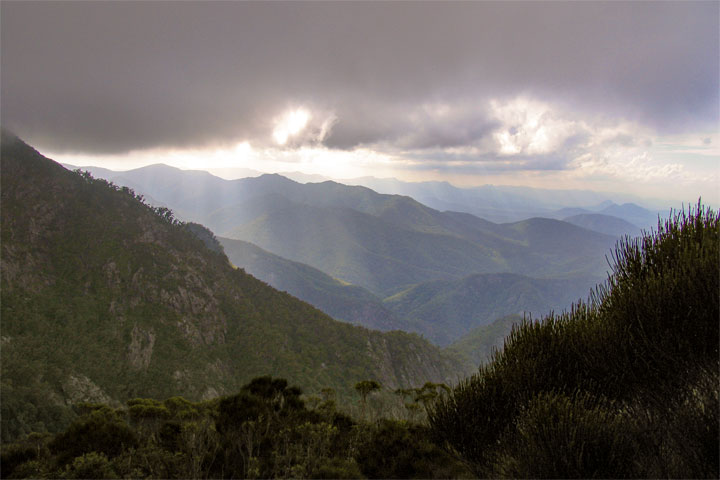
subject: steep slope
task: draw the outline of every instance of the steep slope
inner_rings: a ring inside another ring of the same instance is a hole
[[[413,324],[413,331],[422,331],[424,335],[436,344],[447,345],[478,326],[486,325],[501,316],[528,313],[536,317],[547,314],[552,310],[558,311],[569,308],[571,304],[581,298],[587,298],[590,289],[584,285],[595,283],[593,279],[575,280],[539,279],[513,274],[477,274],[459,280],[427,282],[411,288],[385,300],[385,305],[398,316]]]
[[[410,325],[398,318],[383,305],[382,300],[363,288],[342,283],[319,270],[304,264],[288,260],[266,251],[250,243],[221,237],[220,241],[230,261],[252,275],[266,282],[278,290],[285,291],[307,302],[336,319],[378,330],[409,330]]]
[[[168,211],[145,206],[128,190],[67,171],[4,131],[1,144],[2,268],[2,424],[3,440],[33,430],[62,427],[71,415],[69,405],[81,401],[121,402],[136,395],[163,398],[178,394],[192,398],[206,398],[236,390],[254,376],[266,374],[282,376],[310,391],[330,386],[347,395],[356,381],[373,377],[390,388],[432,381],[452,382],[466,373],[466,366],[414,335],[395,332],[386,334],[340,323],[297,299],[273,289],[229,264],[225,255],[210,251],[188,228],[174,220]]]

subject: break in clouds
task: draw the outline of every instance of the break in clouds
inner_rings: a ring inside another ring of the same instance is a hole
[[[638,175],[643,175],[642,149],[656,136],[698,132],[699,143],[718,127],[718,2],[492,2],[424,3],[76,2],[2,2],[2,123],[29,141],[53,152],[116,154],[142,149],[222,147],[247,142],[255,149],[293,150],[305,147],[345,151],[361,149],[403,159],[414,169],[462,168],[553,170],[575,168],[611,170],[619,155],[633,155]]]

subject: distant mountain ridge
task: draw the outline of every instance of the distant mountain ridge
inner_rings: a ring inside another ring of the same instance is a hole
[[[517,314],[498,318],[488,325],[479,326],[470,331],[454,342],[445,349],[448,351],[453,352],[466,358],[475,365],[485,364],[489,363],[494,353],[503,349],[506,339],[510,334],[513,328],[522,324],[523,321],[532,321],[529,317]]]
[[[563,221],[591,230],[613,236],[620,237],[627,235],[632,236],[639,236],[642,230],[641,228],[620,218],[609,215],[599,214],[583,213],[564,218]]]
[[[476,187],[456,187],[448,182],[440,181],[408,182],[390,178],[361,177],[352,179],[338,180],[341,184],[360,185],[373,189],[379,193],[407,195],[426,205],[441,211],[455,211],[469,213],[499,223],[520,221],[532,217],[562,218],[554,214],[559,209],[584,207],[580,213],[597,213],[615,203],[609,198],[622,198],[624,202],[643,202],[640,198],[632,195],[612,194],[582,190],[565,190],[512,186],[485,185]],[[289,173],[285,176],[301,182],[314,181],[323,181],[314,176],[293,173]],[[569,213],[563,216],[573,215]]]
[[[438,211],[453,211],[467,213],[499,223],[521,221],[532,217],[563,218],[583,213],[613,215],[644,227],[656,226],[657,213],[667,216],[666,210],[654,211],[638,206],[642,199],[629,195],[611,194],[582,190],[562,190],[512,186],[487,185],[476,187],[458,187],[444,181],[407,182],[392,178],[361,177],[334,181],[328,177],[316,174],[306,174],[299,172],[286,172],[278,175],[302,184],[331,182],[351,186],[362,186],[381,194],[407,196]],[[98,167],[82,167],[101,177],[120,183],[124,172],[112,171]],[[232,177],[241,180],[246,178],[267,175],[257,171],[244,169],[225,169],[229,172],[235,171]],[[611,196],[624,199],[624,203],[619,205],[610,200]],[[175,168],[158,164],[150,167]],[[625,215],[636,215],[633,220]],[[132,176],[140,169],[134,169]],[[67,166],[72,169],[77,167]]]

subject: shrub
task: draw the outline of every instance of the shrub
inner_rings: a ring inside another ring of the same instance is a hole
[[[64,478],[73,479],[108,479],[117,478],[117,474],[115,473],[109,460],[104,454],[95,452],[90,452],[74,459],[72,463],[65,468],[64,473]]]
[[[567,437],[567,432],[537,430],[549,425],[553,414],[565,422],[577,422],[573,435],[596,435],[610,442],[609,431],[601,430],[595,422],[605,414],[612,427],[627,404],[648,415],[645,430],[664,451],[663,458],[681,457],[691,436],[700,453],[693,470],[698,476],[717,471],[718,435],[699,427],[703,421],[716,421],[717,380],[699,405],[688,394],[707,368],[717,370],[719,353],[720,281],[720,226],[717,213],[701,206],[675,215],[639,240],[624,239],[615,249],[613,272],[606,283],[598,287],[587,303],[576,304],[569,313],[550,316],[537,323],[526,322],[513,330],[503,350],[475,375],[457,386],[449,397],[439,399],[429,411],[429,420],[435,439],[467,461],[476,475],[496,475],[498,465],[509,475],[523,475],[523,463],[514,463],[521,445],[538,449],[526,454],[538,465],[554,465],[558,468],[551,476],[572,475],[569,460],[555,458],[562,450],[541,448],[539,440],[545,433],[554,439]],[[658,455],[650,454],[651,459],[642,468],[649,475],[687,475],[669,467],[658,467]],[[575,454],[576,476],[604,475],[587,458]],[[598,449],[611,457],[625,448],[623,436],[619,445],[608,443]],[[674,427],[682,415],[689,416],[685,421],[698,426],[693,433]],[[612,476],[634,475],[633,467],[627,462],[624,467],[613,471]],[[673,404],[676,418],[663,413]]]
[[[72,424],[65,432],[58,434],[50,444],[50,450],[58,455],[58,461],[62,466],[75,458],[91,452],[101,453],[110,458],[122,453],[123,449],[137,446],[138,441],[133,430],[117,414],[102,410],[98,410]]]
[[[504,447],[501,454],[493,468],[498,476],[513,478],[608,478],[635,477],[635,461],[637,449],[631,421],[611,404],[586,393],[580,393],[570,396],[562,394],[542,393],[532,400],[518,417],[513,428],[502,441]]]

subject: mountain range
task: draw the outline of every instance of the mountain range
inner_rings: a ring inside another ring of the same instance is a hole
[[[558,219],[580,213],[597,213],[616,216],[631,223],[637,223],[642,229],[656,226],[658,213],[666,215],[668,211],[643,208],[636,203],[647,203],[644,199],[628,194],[612,194],[583,190],[549,189],[515,186],[487,185],[461,188],[441,181],[407,182],[392,178],[361,177],[339,181],[344,184],[365,186],[379,193],[404,195],[409,196],[426,205],[441,211],[455,211],[469,213],[496,222],[514,222],[533,217],[545,217]],[[308,175],[297,172],[289,172],[282,175],[302,183],[319,183],[330,179],[319,175]],[[620,206],[611,200],[621,198],[625,202]],[[566,209],[576,212],[562,214]],[[257,171],[253,176],[261,175]],[[655,200],[655,204],[663,203]]]
[[[619,217],[597,213],[580,213],[562,219],[564,221],[591,230],[617,237],[629,236],[636,237],[640,235],[642,231],[641,228]]]
[[[476,328],[487,325],[496,319],[513,314],[537,318],[569,308],[572,303],[588,297],[589,291],[585,286],[592,280],[580,281],[576,279],[538,279],[515,274],[502,273],[498,274],[477,274],[458,280],[439,280],[418,285],[386,299],[384,303],[394,313],[411,325],[410,331],[419,331],[434,343],[444,346],[456,341]]]
[[[365,187],[329,182],[302,184],[275,174],[230,181],[221,179],[204,172],[184,171],[165,166],[156,165],[126,172],[94,171],[122,184],[126,184],[163,205],[170,206],[178,216],[204,224],[217,233],[231,261],[262,280],[316,306],[335,318],[371,328],[412,331],[444,346],[476,327],[487,324],[500,316],[521,312],[540,314],[569,307],[570,302],[586,296],[590,289],[605,277],[607,266],[605,254],[614,246],[619,228],[634,229],[614,217],[599,217],[592,226],[611,235],[578,226],[584,217],[564,221],[536,217],[513,223],[498,224],[461,212],[440,212],[405,196],[379,194]],[[476,300],[490,298],[492,305]],[[428,292],[438,292],[431,299]]]
[[[248,241],[284,258],[308,264],[340,280],[363,287],[382,297],[394,294],[415,284],[438,279],[457,279],[471,274],[509,272],[535,276],[604,275],[606,270],[604,255],[614,244],[615,238],[552,219],[533,218],[514,223],[498,224],[464,213],[439,211],[423,205],[409,197],[379,194],[367,188],[328,182],[316,184],[300,184],[278,175],[271,175],[227,181],[203,172],[182,171],[166,166],[155,165],[122,173],[122,177],[113,177],[114,181],[125,180],[130,187],[169,206],[182,218],[204,224],[220,236]]]

